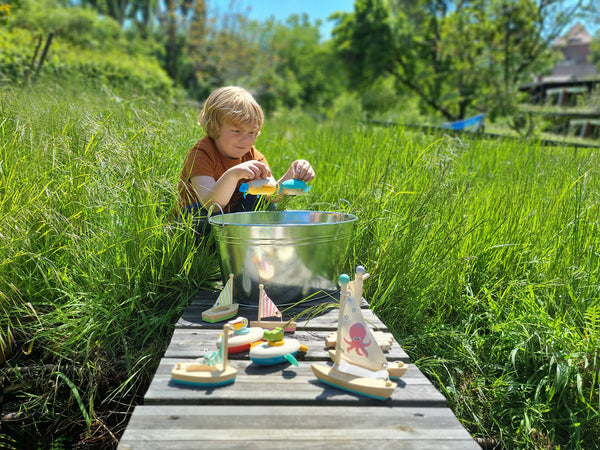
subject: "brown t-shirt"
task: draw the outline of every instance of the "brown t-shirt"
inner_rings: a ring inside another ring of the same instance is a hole
[[[232,159],[222,154],[218,149],[213,139],[207,136],[198,141],[194,146],[187,154],[185,160],[179,183],[180,201],[180,209],[197,202],[199,199],[191,183],[191,179],[196,176],[207,176],[211,177],[217,181],[228,169],[246,161],[255,160],[260,161],[268,165],[265,157],[257,150],[253,146],[250,151],[245,154],[240,158]],[[239,187],[243,181],[249,181],[241,179],[238,183],[229,203],[224,209],[224,212],[228,212],[234,208],[242,197]]]

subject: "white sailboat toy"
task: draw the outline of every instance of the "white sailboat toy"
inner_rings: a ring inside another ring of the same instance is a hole
[[[347,289],[350,278],[344,274],[339,279],[341,285],[339,314],[337,335],[333,366],[326,366],[318,364],[312,364],[312,370],[315,376],[323,383],[354,393],[381,400],[385,400],[391,396],[397,386],[395,382],[391,381],[388,370],[388,363],[382,351],[372,333],[366,325],[359,303],[354,295],[359,293],[362,297],[362,276],[357,283],[353,283],[352,288],[354,292]]]
[[[393,341],[393,336],[391,333],[377,332],[369,329],[363,316],[362,323],[358,323],[354,325],[354,329],[350,330],[352,339],[357,340],[365,340],[368,329],[371,339],[375,340],[381,351],[386,352],[391,348]],[[363,266],[357,266],[354,280],[348,283],[347,289],[357,302],[361,302],[363,289],[363,281],[369,277]],[[407,364],[401,361],[387,361],[387,369],[390,379],[397,380],[405,374],[408,368]],[[337,342],[337,332],[332,332],[325,340],[326,347],[335,347]],[[335,357],[335,350],[328,350],[332,361]],[[346,354],[342,353],[341,358],[348,360]]]
[[[233,302],[233,274],[230,274],[227,282],[213,306],[209,309],[203,312],[202,313],[202,320],[206,322],[212,323],[227,320],[233,317],[237,314],[239,308],[239,304]]]

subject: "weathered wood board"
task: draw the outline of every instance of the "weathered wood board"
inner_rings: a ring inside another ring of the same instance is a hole
[[[398,386],[390,399],[382,401],[351,393],[323,384],[313,375],[310,362],[300,361],[298,368],[288,363],[271,366],[261,366],[248,361],[229,361],[239,372],[233,385],[217,388],[201,388],[182,386],[172,383],[170,373],[175,364],[183,360],[165,358],[161,362],[144,399],[144,405],[169,404],[199,404],[260,405],[312,405],[317,406],[321,404],[356,406],[370,405],[401,406],[433,406],[442,407],[446,406],[446,399],[421,372],[412,365],[404,376],[398,380]],[[327,360],[318,364],[330,364]]]
[[[446,449],[476,450],[480,449],[448,408],[420,407],[391,408],[368,406],[356,408],[269,405],[261,406],[209,406],[201,407],[177,406],[137,406],[118,448],[124,450],[149,449],[197,449],[201,448],[222,449],[240,448],[249,449],[299,448],[320,449],[407,449],[411,450]]]
[[[220,330],[208,329],[181,329],[179,328],[174,330],[171,342],[163,357],[172,358],[198,358],[203,356],[208,353],[217,349],[216,342],[221,332]],[[286,333],[285,338],[296,339],[302,344],[307,346],[309,350],[304,354],[300,354],[299,358],[309,361],[327,360],[329,358],[328,354],[328,350],[325,346],[325,339],[330,332],[324,331],[297,331],[294,333]],[[398,361],[409,362],[409,357],[396,341],[394,341],[390,350],[384,353],[389,361]],[[248,352],[229,355],[233,359],[248,359]]]
[[[222,330],[223,322],[212,324],[202,321],[201,312],[213,305],[218,295],[218,290],[199,294],[177,322],[169,345],[144,398],[144,404],[136,407],[119,445],[119,450],[154,449],[230,448],[240,446],[250,449],[296,448],[307,446],[312,449],[374,449],[480,449],[476,443],[447,406],[445,398],[415,366],[410,364],[391,397],[383,401],[347,392],[321,383],[311,371],[312,363],[331,365],[324,338],[337,328],[338,307],[322,308],[317,313],[308,312],[301,306],[283,312],[285,320],[295,316],[298,331],[284,335],[286,339],[296,339],[308,348],[308,352],[297,354],[298,366],[287,363],[270,366],[258,365],[249,360],[248,352],[229,355],[229,364],[237,369],[237,377],[232,385],[215,388],[201,388],[176,384],[171,381],[171,371],[176,363],[192,361],[216,349],[216,341]],[[409,363],[409,357],[396,340],[385,354],[388,360]],[[363,300],[362,304],[364,316],[374,330],[389,331]],[[257,307],[241,305],[238,315],[255,320]]]

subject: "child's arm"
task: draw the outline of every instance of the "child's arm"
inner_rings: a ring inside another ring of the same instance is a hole
[[[268,166],[260,161],[252,160],[237,165],[229,169],[217,180],[209,176],[197,176],[190,179],[191,183],[203,207],[208,210],[212,204],[217,204],[223,208],[228,204],[235,190],[240,179],[245,179],[252,180],[258,178],[265,178],[272,175]]]

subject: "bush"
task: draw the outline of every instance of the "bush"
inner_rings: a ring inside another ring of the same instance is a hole
[[[0,80],[5,83],[23,84],[36,68],[41,56],[42,48],[35,53],[41,37],[46,39],[50,31],[55,35],[43,65],[41,76],[54,78],[59,84],[81,81],[93,87],[108,87],[112,90],[124,90],[142,93],[171,93],[172,81],[160,66],[156,58],[149,53],[156,51],[154,45],[148,45],[148,50],[144,50],[135,39],[128,39],[119,26],[112,18],[100,17],[91,9],[77,7],[63,8],[47,5],[25,1],[20,8],[15,8],[7,27],[0,30]],[[36,55],[35,66],[31,63]]]

